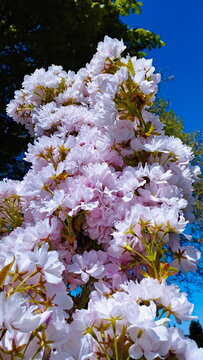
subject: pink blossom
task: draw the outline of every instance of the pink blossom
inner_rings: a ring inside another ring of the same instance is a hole
[[[95,278],[98,279],[104,277],[105,273],[105,266],[104,266],[107,260],[107,255],[105,252],[99,251],[97,252],[93,250],[89,252],[84,251],[83,256],[79,255],[74,255],[72,260],[74,264],[68,265],[68,270],[76,274],[80,274],[81,276],[82,281],[85,283],[88,281],[90,276]]]

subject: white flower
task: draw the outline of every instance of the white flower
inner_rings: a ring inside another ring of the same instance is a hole
[[[86,283],[88,281],[90,276],[93,277],[97,279],[102,278],[105,274],[105,263],[107,260],[107,255],[105,252],[92,250],[89,252],[85,251],[82,255],[74,255],[72,261],[73,259],[73,264],[69,265],[67,267],[69,271],[74,273],[77,274],[81,274],[81,277],[82,281]]]
[[[190,271],[196,271],[197,266],[196,265],[201,256],[201,255],[200,251],[196,249],[192,246],[181,246],[174,248],[175,247],[172,248],[173,252],[174,259],[171,263],[170,266],[174,267],[177,269],[179,269],[185,273],[189,272]]]
[[[39,269],[44,276],[48,283],[58,284],[62,279],[62,272],[63,272],[65,268],[63,264],[59,261],[58,257],[58,253],[55,251],[48,251],[48,245],[47,243],[43,243],[41,247],[36,246],[33,252],[29,252],[29,257],[32,262],[36,265],[37,269]]]
[[[51,315],[53,311],[46,311],[40,314],[35,314],[34,311],[39,307],[35,306],[30,306],[26,303],[26,299],[23,299],[19,294],[15,293],[7,298],[6,299],[5,294],[3,291],[0,295],[0,327],[4,327],[10,331],[13,329],[11,328],[24,332],[32,331],[47,320]]]
[[[126,47],[123,42],[123,40],[121,40],[113,39],[107,36],[105,36],[103,42],[99,42],[97,49],[99,53],[106,56],[107,57],[119,57]]]
[[[64,190],[55,190],[54,195],[52,199],[48,201],[44,201],[43,204],[46,206],[42,207],[41,206],[40,212],[47,212],[48,217],[50,215],[63,204],[65,198],[65,194]]]
[[[116,108],[115,103],[112,98],[107,94],[99,94],[99,92],[96,96],[96,103],[94,107],[94,111],[95,115],[94,120],[95,125],[99,127],[100,128],[105,126],[109,126],[113,125],[116,120]]]
[[[188,301],[185,293],[181,293],[179,288],[173,284],[169,286],[163,281],[160,283],[158,280],[150,278],[146,278],[139,283],[135,283],[132,281],[125,285],[122,285],[122,287],[126,292],[130,294],[131,297],[137,301],[141,300],[145,301],[146,300],[153,300],[155,303],[164,307],[164,311],[175,316],[178,323],[181,319],[187,321],[197,317],[191,315],[194,305]]]

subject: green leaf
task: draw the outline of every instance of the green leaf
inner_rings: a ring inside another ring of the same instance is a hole
[[[4,285],[4,283],[6,279],[7,275],[8,276],[12,266],[15,260],[15,256],[14,259],[8,264],[3,267],[0,272],[0,286]]]
[[[133,64],[131,58],[129,58],[127,65],[128,70],[132,73],[133,76],[135,76],[135,72]]]

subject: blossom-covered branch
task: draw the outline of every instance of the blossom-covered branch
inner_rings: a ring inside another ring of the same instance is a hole
[[[159,117],[148,111],[154,100],[160,79],[150,60],[122,56],[125,46],[123,42],[106,36],[98,45],[97,51],[90,63],[76,73],[66,72],[59,66],[36,70],[31,76],[26,75],[21,89],[7,107],[8,114],[16,121],[24,124],[35,140],[29,146],[24,159],[33,165],[21,182],[5,179],[0,185],[0,232],[2,239],[0,245],[1,328],[0,347],[0,359],[24,359],[81,360],[90,359],[125,360],[129,359],[152,360],[158,359],[201,360],[203,353],[192,340],[186,339],[181,331],[168,325],[173,317],[178,323],[192,319],[193,306],[175,285],[167,285],[166,279],[179,271],[195,271],[200,254],[194,247],[180,244],[187,224],[192,218],[192,184],[196,181],[199,169],[191,165],[192,151],[178,139],[165,135]],[[72,296],[75,289],[80,289],[79,296]]]

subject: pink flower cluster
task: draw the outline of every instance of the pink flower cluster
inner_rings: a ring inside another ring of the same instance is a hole
[[[192,218],[192,186],[200,170],[189,163],[193,157],[192,151],[177,138],[165,136],[163,127],[158,117],[150,112],[150,106],[154,100],[160,78],[152,65],[152,60],[121,56],[125,48],[123,41],[106,37],[98,45],[97,51],[90,63],[76,73],[66,72],[59,66],[52,65],[47,71],[43,69],[37,70],[30,76],[26,75],[21,90],[15,92],[15,99],[11,101],[7,108],[8,115],[25,126],[35,138],[33,144],[29,144],[25,159],[33,165],[22,181],[3,180],[0,184],[0,315],[0,358],[5,359],[33,359],[69,360],[102,359],[113,360],[139,359],[150,360],[157,359],[202,360],[203,352],[177,328],[168,326],[173,316],[178,323],[192,319],[193,306],[175,285],[168,286],[165,279],[179,271],[195,271],[200,254],[194,247],[181,245],[180,234],[183,239],[186,225]],[[78,296],[72,296],[71,291],[78,288],[82,289]]]

